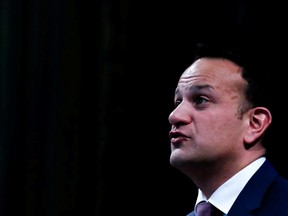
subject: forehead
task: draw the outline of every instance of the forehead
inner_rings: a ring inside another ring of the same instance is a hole
[[[240,84],[243,84],[244,80],[241,75],[241,68],[237,65],[230,61],[225,59],[215,58],[201,58],[196,61],[184,71],[179,80],[178,85],[178,89],[183,87],[187,87],[193,85],[208,85],[214,88],[227,89],[233,90],[232,89],[241,87]]]
[[[197,60],[194,63],[186,69],[182,75],[182,77],[189,76],[205,75],[208,76],[218,76],[223,77],[224,75],[228,76],[226,75],[232,76],[236,74],[240,75],[240,67],[234,63],[228,60],[219,58],[202,58]]]

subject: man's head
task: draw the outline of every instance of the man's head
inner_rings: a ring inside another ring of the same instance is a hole
[[[226,172],[226,177],[235,173],[251,162],[265,153],[265,149],[262,145],[261,140],[272,119],[269,109],[264,106],[259,106],[262,102],[255,98],[257,94],[258,85],[255,90],[253,84],[257,84],[253,80],[254,76],[248,76],[251,69],[250,65],[229,50],[204,47],[200,47],[194,62],[184,71],[179,80],[175,93],[175,108],[171,113],[169,117],[169,121],[172,126],[170,131],[171,145],[171,152],[170,161],[172,165],[180,169],[189,176],[193,176],[197,173],[201,175],[214,174],[223,168]]]

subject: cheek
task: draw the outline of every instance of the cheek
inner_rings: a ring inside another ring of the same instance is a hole
[[[240,134],[242,129],[241,130],[242,121],[238,119],[236,115],[230,115],[226,113],[227,114],[223,114],[219,115],[213,117],[207,118],[205,125],[203,125],[203,130],[209,137],[210,135],[214,137],[214,139],[233,139],[237,138]]]
[[[232,145],[232,146],[238,143],[242,142],[243,128],[243,120],[237,118],[237,116],[230,116],[232,117],[223,119],[221,123],[217,124],[218,128],[217,131],[218,129],[217,133],[220,134],[222,141]]]

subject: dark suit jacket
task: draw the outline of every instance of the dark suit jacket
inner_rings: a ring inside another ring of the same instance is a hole
[[[251,178],[241,192],[235,201],[227,215],[229,216],[288,216],[288,180],[280,176],[275,169],[271,163],[267,159],[263,164]],[[186,216],[196,216],[194,211]]]

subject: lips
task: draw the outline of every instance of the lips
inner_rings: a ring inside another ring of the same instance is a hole
[[[178,131],[172,130],[169,132],[169,137],[170,139],[174,138],[183,137],[188,137],[186,135]]]
[[[173,130],[169,132],[169,137],[171,141],[171,144],[175,145],[173,146],[181,144],[183,140],[187,138],[187,136],[186,135],[178,131]]]

